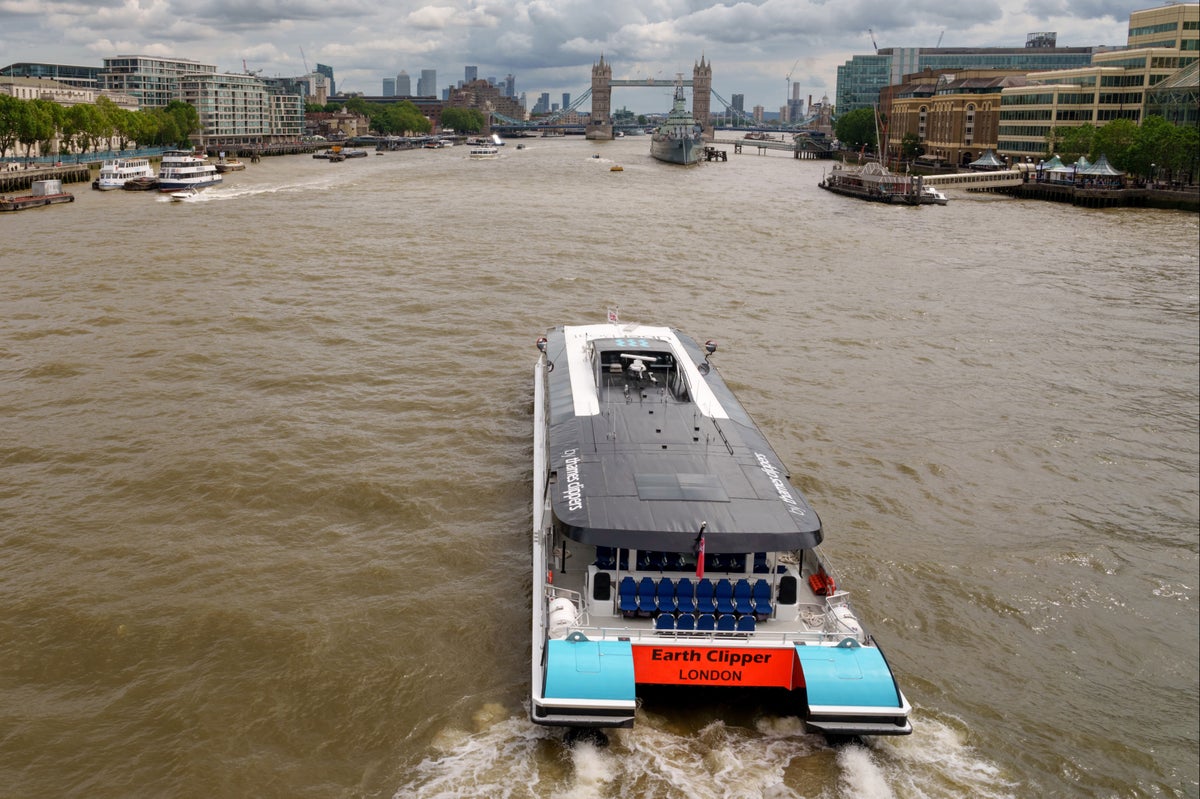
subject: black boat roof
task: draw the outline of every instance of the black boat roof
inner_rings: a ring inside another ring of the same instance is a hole
[[[707,553],[786,551],[815,547],[822,540],[821,520],[793,485],[782,462],[693,339],[669,327],[609,324],[555,327],[547,333],[548,454],[553,512],[571,538],[588,544],[670,552],[692,551],[703,525]]]

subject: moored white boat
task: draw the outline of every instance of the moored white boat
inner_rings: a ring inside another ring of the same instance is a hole
[[[497,147],[489,145],[471,147],[469,153],[469,157],[476,160],[485,159],[493,159],[499,157],[499,151]]]
[[[134,180],[155,180],[155,174],[148,158],[136,157],[114,159],[103,162],[98,176],[92,187],[103,191],[123,189],[127,181]]]
[[[828,559],[817,551],[823,532],[819,518],[794,486],[778,456],[709,362],[716,344],[701,345],[673,328],[614,322],[553,328],[538,342],[541,354],[535,370],[534,422],[531,719],[538,724],[583,728],[632,726],[641,686],[668,685],[694,689],[729,687],[782,690],[781,712],[803,715],[809,729],[832,736],[910,734],[909,706],[874,638],[866,632]]]
[[[949,199],[945,193],[931,185],[925,184],[922,188],[922,195],[934,204],[947,206]]]
[[[214,165],[218,173],[224,174],[228,172],[241,171],[246,169],[245,163],[236,158],[228,158],[222,155]]]
[[[186,188],[201,188],[222,183],[223,178],[214,165],[206,157],[189,150],[175,150],[164,153],[160,166],[158,187],[161,192],[174,192]]]

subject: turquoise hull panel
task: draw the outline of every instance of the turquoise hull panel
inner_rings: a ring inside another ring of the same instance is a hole
[[[796,650],[803,672],[809,706],[824,706],[887,708],[900,708],[900,700],[895,680],[881,652],[875,647],[857,647],[797,646]]]
[[[618,700],[633,701],[635,697],[635,680],[631,642],[626,641],[549,640],[544,693],[545,698],[595,700]]]

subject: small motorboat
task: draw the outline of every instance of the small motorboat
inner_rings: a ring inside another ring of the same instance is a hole
[[[199,191],[193,187],[186,187],[186,188],[170,193],[170,198],[172,202],[181,202],[193,199],[194,198],[199,195]]]

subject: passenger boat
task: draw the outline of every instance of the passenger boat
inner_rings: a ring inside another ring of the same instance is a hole
[[[129,180],[155,180],[155,174],[148,158],[136,157],[138,158],[119,158],[103,162],[98,177],[92,184],[93,188],[103,191],[123,189]]]
[[[8,196],[0,195],[0,212],[16,211],[56,204],[74,202],[75,198],[73,194],[63,191],[61,179],[48,179],[31,182],[30,195],[16,196]]]
[[[469,158],[477,160],[499,158],[499,151],[497,147],[489,145],[484,146],[476,146],[471,148],[469,152]]]
[[[919,176],[897,175],[878,163],[870,162],[862,166],[851,166],[840,162],[834,164],[831,170],[818,185],[822,188],[834,193],[866,200],[886,203],[914,205],[935,204],[937,200],[924,192],[923,179]]]
[[[933,204],[942,205],[947,205],[949,200],[946,194],[940,190],[932,186],[925,184],[922,189],[923,196],[929,199]]]
[[[126,181],[122,187],[125,191],[144,191],[157,189],[158,181],[156,176],[149,177],[133,178]]]
[[[673,328],[620,323],[612,313],[607,324],[555,327],[538,340],[539,356],[534,375],[531,718],[534,723],[577,729],[633,726],[640,688],[663,685],[699,690],[722,687],[763,689],[782,711],[803,716],[809,730],[830,736],[909,735],[909,706],[877,641],[866,631],[830,561],[817,550],[824,534],[818,516],[792,484],[782,461],[710,363],[716,343],[703,345]]]
[[[673,107],[664,121],[654,131],[651,137],[651,154],[653,158],[665,162],[684,165],[693,165],[698,163],[703,149],[702,129],[686,106],[682,80],[676,80]]]
[[[221,156],[214,165],[218,173],[222,174],[235,171],[242,171],[246,169],[245,164],[236,158],[229,158]]]
[[[201,188],[221,183],[224,179],[207,157],[190,150],[174,150],[164,153],[160,166],[158,189],[163,192],[174,192],[188,187]]]

